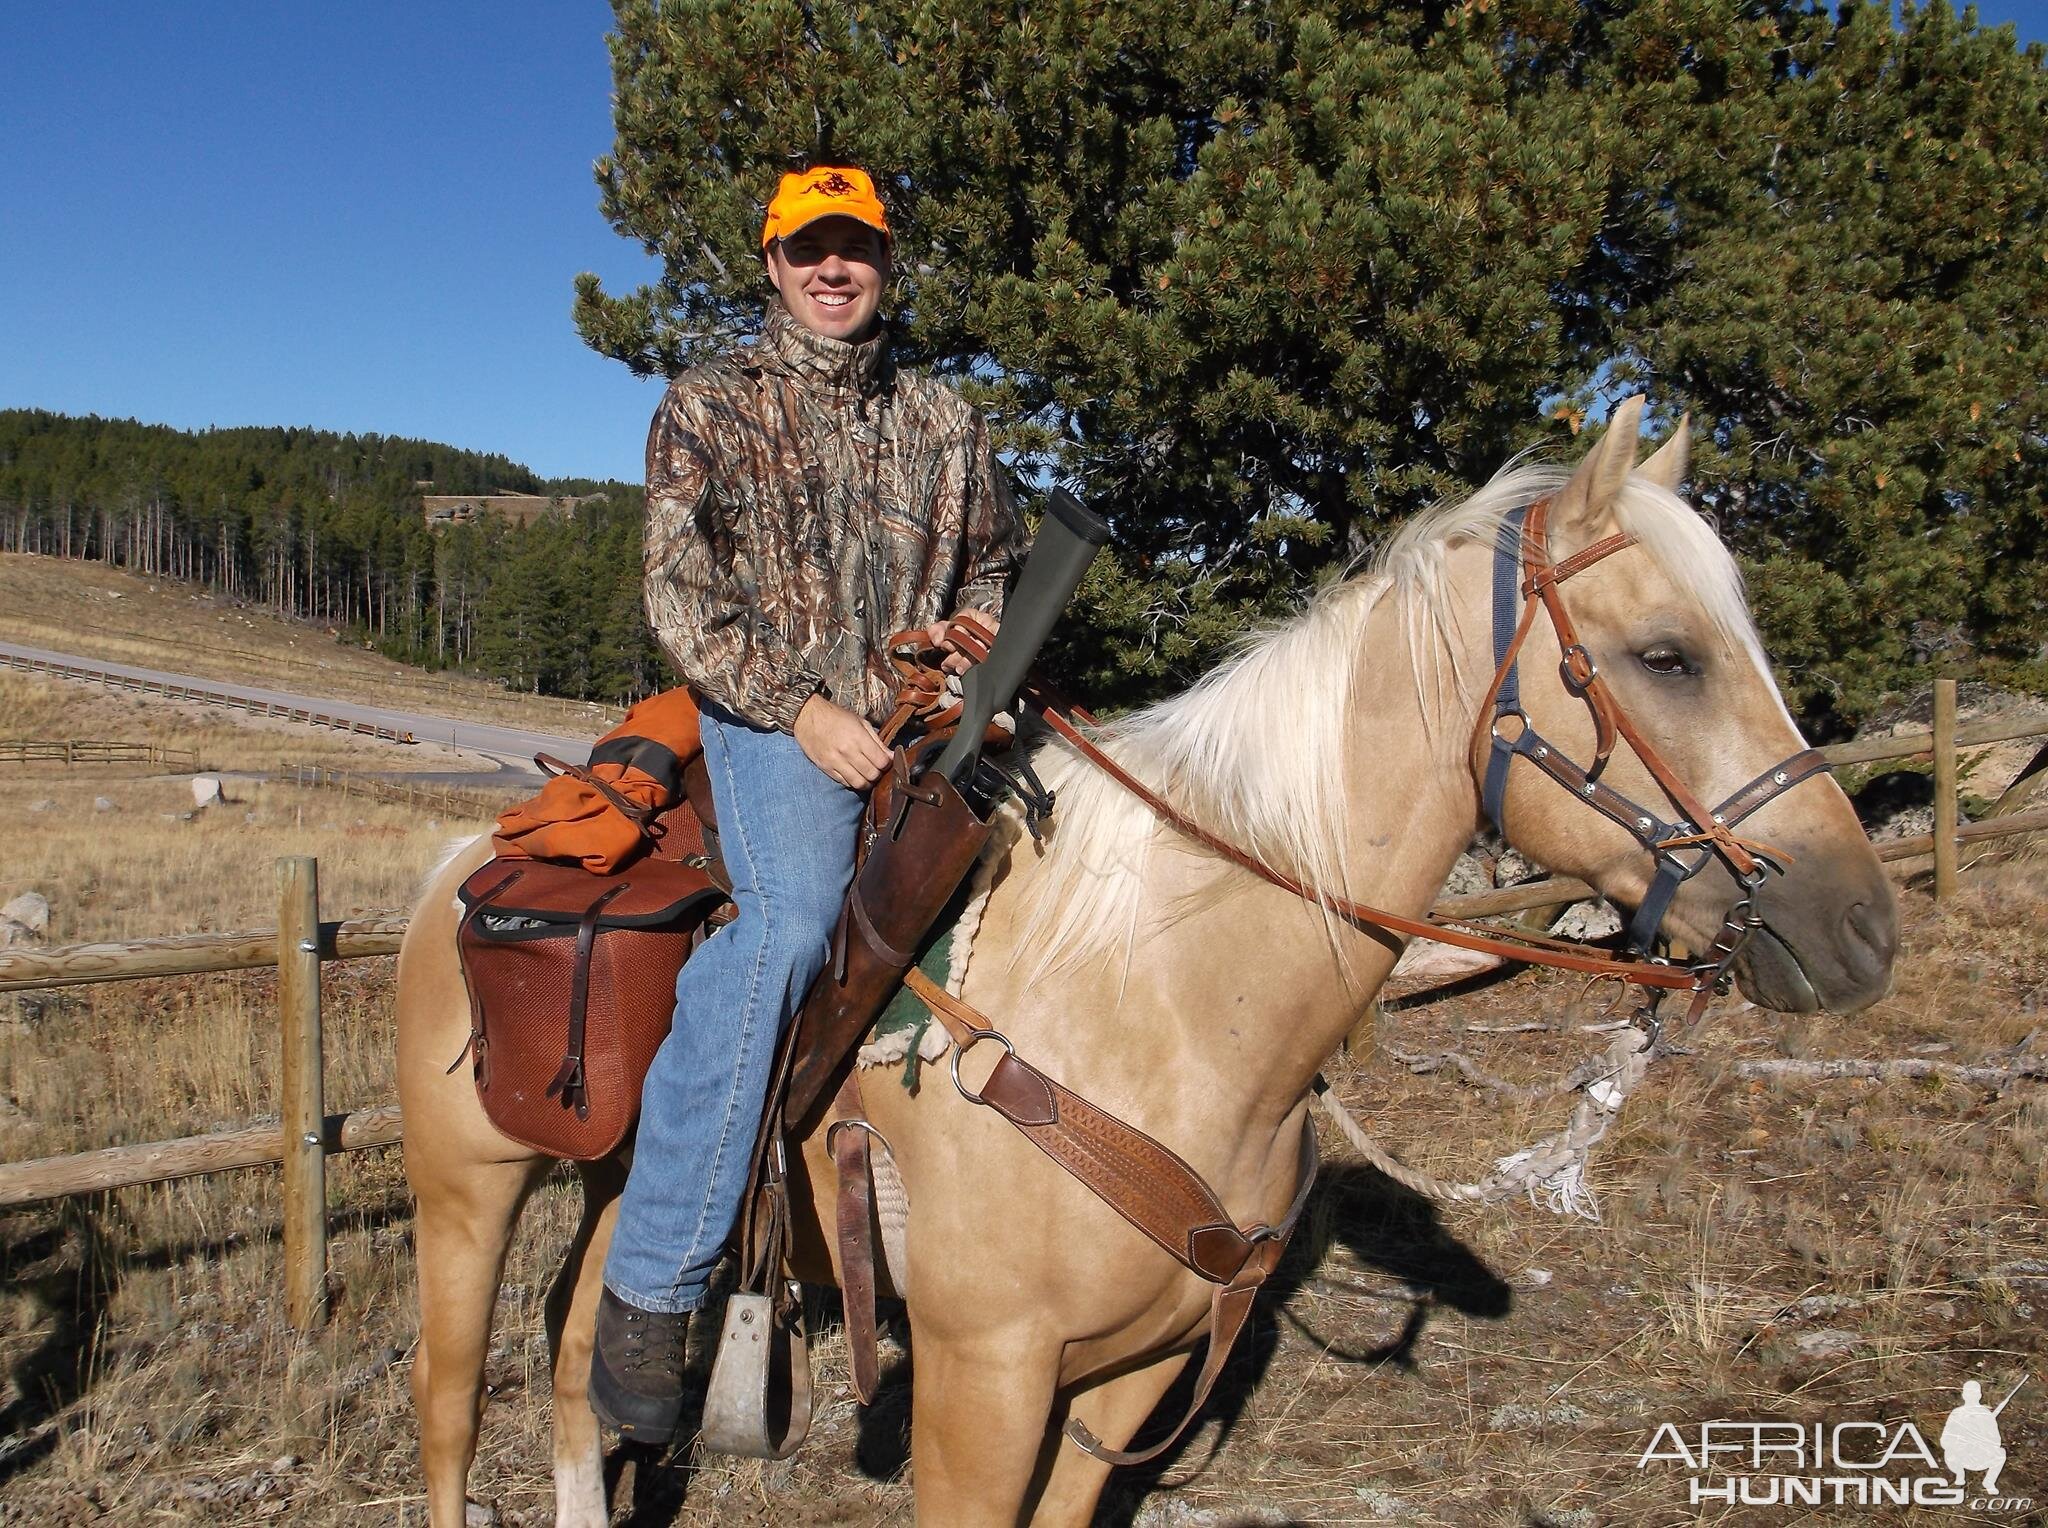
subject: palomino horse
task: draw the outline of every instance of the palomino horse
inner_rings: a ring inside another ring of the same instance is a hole
[[[1205,825],[1305,883],[1409,915],[1426,908],[1478,824],[1488,730],[1475,722],[1492,667],[1488,615],[1495,532],[1504,514],[1546,497],[1555,558],[1625,529],[1637,543],[1579,574],[1564,591],[1580,637],[1638,729],[1699,798],[1717,802],[1803,746],[1769,676],[1732,561],[1703,520],[1674,493],[1686,469],[1685,429],[1633,470],[1641,400],[1630,400],[1575,471],[1515,466],[1468,501],[1434,511],[1402,531],[1370,572],[1332,585],[1186,693],[1106,726],[1099,737],[1111,754]],[[1308,1085],[1393,965],[1400,948],[1193,846],[1060,742],[1037,760],[1061,807],[1048,845],[1018,845],[985,910],[964,992],[1034,1064],[1181,1153],[1242,1223],[1280,1218],[1294,1195]],[[912,1462],[921,1523],[1087,1523],[1109,1468],[1061,1438],[1069,1418],[1120,1448],[1141,1428],[1206,1328],[1211,1291],[996,1117],[932,1074],[915,1096],[890,1081],[865,1091],[909,1198],[905,1251],[886,1276],[907,1302],[915,1347]],[[465,1069],[447,1072],[470,1023],[456,957],[454,889],[490,852],[478,842],[440,869],[423,897],[401,954],[399,1059],[407,1173],[416,1193],[422,1331],[413,1376],[432,1523],[458,1528],[479,1427],[483,1367],[502,1262],[520,1205],[549,1165],[487,1124]],[[1825,776],[1772,800],[1742,827],[1786,864],[1760,891],[1761,924],[1733,969],[1749,997],[1776,1010],[1858,1009],[1885,991],[1897,936],[1895,900],[1847,799]],[[584,1169],[585,1212],[545,1311],[553,1351],[557,1523],[606,1522],[600,1438],[585,1397],[594,1308],[624,1169],[612,1162]],[[1506,795],[1505,834],[1523,853],[1628,905],[1644,895],[1652,861],[1625,831],[1519,764]],[[1576,759],[1595,749],[1587,708],[1556,678],[1560,644],[1540,620],[1523,652],[1523,702],[1532,725]],[[1718,864],[1682,885],[1663,928],[1695,951],[1709,949],[1737,890]],[[833,1173],[819,1129],[803,1153],[808,1279],[826,1281]],[[1626,747],[1603,778],[1640,802],[1665,798]]]

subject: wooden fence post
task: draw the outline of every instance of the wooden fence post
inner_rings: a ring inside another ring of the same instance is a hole
[[[323,1134],[324,1100],[323,1094],[317,860],[307,855],[279,859],[280,900],[277,949],[282,1037],[281,1127],[283,1148],[285,1283],[287,1314],[293,1326],[303,1331],[323,1323],[326,1316],[327,1238]]]
[[[1956,739],[1957,684],[1953,679],[1936,679],[1934,689],[1933,734],[1934,794],[1932,829],[1935,867],[1934,896],[1942,901],[1955,894],[1957,878],[1958,774]]]

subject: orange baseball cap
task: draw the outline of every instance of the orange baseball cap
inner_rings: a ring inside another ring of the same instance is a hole
[[[761,238],[764,247],[777,238],[786,237],[812,221],[835,215],[851,217],[878,230],[886,239],[891,237],[884,209],[869,175],[859,168],[847,166],[819,166],[800,172],[785,173],[768,207]]]

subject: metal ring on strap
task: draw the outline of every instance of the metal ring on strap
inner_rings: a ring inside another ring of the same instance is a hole
[[[960,1078],[960,1063],[965,1054],[983,1040],[993,1039],[1004,1048],[1006,1055],[1014,1055],[1014,1045],[1000,1032],[987,1028],[977,1028],[969,1030],[965,1044],[955,1043],[950,1061],[950,1073],[954,1085],[962,1097],[977,1105],[984,1104],[982,1095],[969,1090]]]

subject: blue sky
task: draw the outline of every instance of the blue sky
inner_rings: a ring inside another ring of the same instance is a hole
[[[0,404],[133,417],[180,426],[291,424],[408,435],[503,453],[546,475],[639,477],[646,425],[660,389],[582,347],[569,320],[574,273],[594,269],[615,292],[648,280],[653,264],[600,217],[590,163],[611,144],[604,0],[210,2],[185,6],[16,0],[0,8]],[[1978,8],[1986,25],[2016,20],[2022,39],[2048,38],[2048,0],[1995,0]]]
[[[2023,46],[2030,41],[2048,41],[2048,0],[1990,0],[1977,4],[1979,25],[1991,27],[2010,22],[2015,23],[2018,36]],[[1966,7],[1952,0],[1955,9],[1959,11]]]
[[[2019,32],[2019,46],[2024,47],[2030,43],[2048,43],[2048,0],[1990,0],[1976,7],[1976,26],[1981,27],[2002,27],[2007,23],[2013,23]],[[1962,10],[1962,4],[1956,4],[1956,10]]]
[[[646,426],[661,389],[583,347],[569,319],[575,272],[594,269],[616,291],[648,279],[654,264],[601,218],[590,165],[611,144],[608,6],[599,0],[540,3],[210,3],[182,6],[21,0],[0,8],[0,405],[125,415],[176,425],[294,424],[408,435],[504,453],[547,475],[639,477]]]

